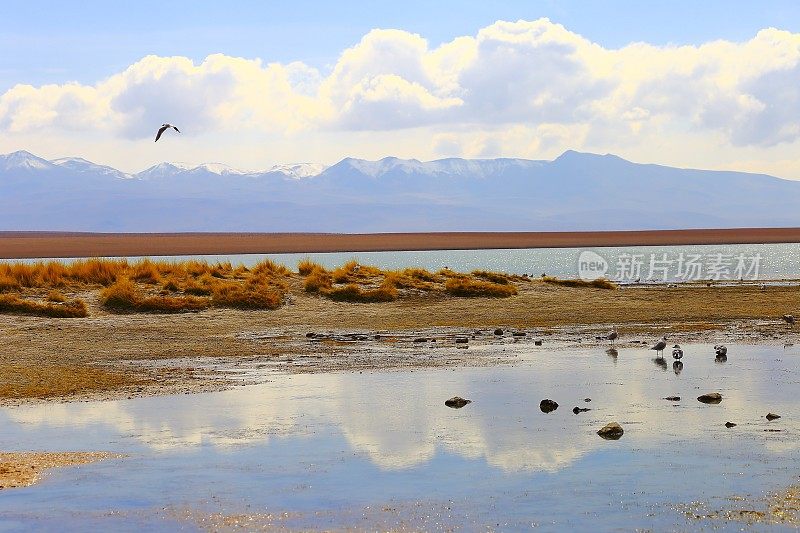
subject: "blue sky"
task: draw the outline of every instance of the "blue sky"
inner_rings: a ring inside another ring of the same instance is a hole
[[[49,2],[7,0],[3,3],[0,30],[0,153],[25,149],[46,157],[79,156],[134,172],[161,161],[216,162],[253,169],[294,161],[331,163],[348,156],[374,159],[388,155],[426,159],[445,157],[496,157],[553,158],[568,149],[617,154],[632,160],[690,167],[747,170],[800,179],[800,5],[797,1],[751,2],[532,1],[386,2],[157,2],[145,0],[128,5],[109,1]],[[175,122],[185,134],[153,147],[152,132],[163,122]]]

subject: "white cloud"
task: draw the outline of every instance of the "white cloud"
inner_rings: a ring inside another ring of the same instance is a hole
[[[607,49],[547,19],[497,23],[433,48],[423,36],[395,29],[375,29],[342,53],[328,72],[321,72],[298,61],[284,64],[214,54],[197,64],[188,58],[147,56],[121,72],[90,86],[73,83],[39,86],[17,85],[0,96],[0,130],[5,134],[0,149],[19,147],[36,151],[38,146],[18,146],[33,137],[46,150],[56,146],[74,146],[76,136],[92,143],[100,136],[122,142],[150,138],[155,127],[166,120],[180,125],[195,146],[180,155],[201,155],[216,148],[241,151],[243,138],[250,142],[249,153],[267,141],[304,159],[408,153],[419,158],[443,155],[549,157],[566,148],[614,151],[640,160],[651,154],[654,141],[666,154],[656,161],[680,165],[702,158],[691,154],[702,147],[706,168],[728,166],[736,149],[749,152],[742,158],[767,171],[770,161],[792,159],[800,140],[800,34],[769,28],[745,42],[714,41],[694,46],[657,46],[637,42],[618,49]],[[226,133],[245,132],[242,138],[225,141]],[[252,159],[231,164],[260,165]],[[790,173],[800,176],[800,168],[791,167]],[[366,144],[360,132],[370,132]]]

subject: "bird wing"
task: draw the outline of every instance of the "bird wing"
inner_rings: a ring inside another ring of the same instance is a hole
[[[162,126],[158,131],[154,142],[156,142],[159,140],[163,133],[168,127],[169,126]]]
[[[179,129],[177,127],[173,126],[172,127],[176,132],[181,133]]]

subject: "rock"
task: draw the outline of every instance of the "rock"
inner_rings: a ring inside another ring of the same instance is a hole
[[[525,332],[514,332],[513,331],[512,336],[517,337],[523,337],[527,335]]]
[[[574,414],[578,414],[582,412],[590,411],[592,409],[588,408],[581,408],[576,406],[572,410]]]
[[[540,410],[545,413],[549,413],[556,410],[559,406],[557,402],[549,399],[545,399],[540,402]]]
[[[457,344],[461,344],[468,343],[468,338],[464,337],[458,337],[455,339],[455,343]]]
[[[592,401],[591,398],[584,398],[584,402],[588,402],[587,403]]]
[[[773,413],[768,413],[765,418],[769,421],[770,421],[781,418],[781,416]]]
[[[313,338],[315,337],[315,333],[311,332],[306,333],[306,338]]]
[[[704,394],[698,397],[697,400],[703,403],[710,404],[719,404],[722,400],[722,394],[714,392],[716,393],[710,393]]]
[[[624,432],[623,428],[619,424],[615,422],[611,422],[600,429],[597,433],[601,438],[608,440],[617,440],[623,436]]]
[[[536,339],[535,341],[534,339],[534,344],[537,346],[541,346],[543,341],[540,339]]]
[[[415,343],[422,343],[427,342],[428,339],[426,338],[416,338],[412,341]]]
[[[445,405],[451,408],[459,409],[472,402],[471,400],[463,398],[456,396],[445,401]]]
[[[380,334],[375,334],[374,337],[375,340],[380,340],[382,338]]]
[[[497,336],[502,336],[503,334],[503,330],[500,328],[498,328],[494,330],[494,335]]]
[[[732,428],[737,426],[737,424],[732,422],[726,422],[725,425],[726,428]]]
[[[676,402],[681,400],[681,397],[679,396],[667,396],[669,397],[665,397],[664,400]]]

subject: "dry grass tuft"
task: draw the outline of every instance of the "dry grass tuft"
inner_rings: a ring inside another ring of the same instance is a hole
[[[495,272],[480,270],[471,271],[471,275],[477,278],[494,283],[499,284],[505,285],[509,283],[510,276],[506,274]]]
[[[450,277],[445,284],[445,291],[453,296],[470,297],[508,297],[517,294],[517,289],[512,285],[508,284],[504,285],[487,281],[476,280],[465,277]]]
[[[398,298],[398,290],[389,282],[384,282],[378,288],[365,290],[353,283],[348,284],[342,287],[324,289],[320,292],[325,296],[336,301],[359,302],[365,303],[394,301]]]
[[[59,291],[54,289],[48,292],[47,299],[49,302],[62,303],[66,302],[67,300],[66,296]]]
[[[21,285],[17,280],[7,275],[0,275],[0,293],[7,292],[17,291],[21,289]]]
[[[121,278],[117,282],[103,290],[101,294],[101,303],[104,307],[117,311],[136,311],[166,313],[175,313],[202,310],[209,307],[209,300],[188,296],[179,297],[163,296],[157,296],[147,297],[142,294],[133,282],[126,278]]]
[[[600,278],[590,281],[579,279],[560,279],[556,277],[548,276],[544,276],[539,279],[546,283],[577,288],[587,288],[591,287],[596,288],[613,290],[618,288],[618,285],[611,281],[604,278]]]
[[[304,288],[305,292],[318,293],[323,290],[332,288],[333,280],[331,274],[327,271],[321,268],[315,268],[307,275],[304,284]]]
[[[308,275],[315,270],[320,270],[325,271],[324,267],[318,263],[306,258],[298,262],[298,271],[300,275],[304,276]]]
[[[242,309],[277,309],[282,304],[285,293],[278,289],[272,286],[264,284],[248,283],[243,285],[235,283],[223,283],[217,285],[214,289],[212,297],[212,304],[218,307],[226,307]]]
[[[77,300],[68,301],[62,304],[50,303],[41,303],[34,301],[21,299],[18,295],[14,294],[0,295],[0,312],[58,318],[80,318],[88,316],[86,303],[81,300]]]

